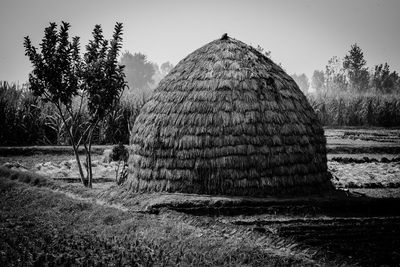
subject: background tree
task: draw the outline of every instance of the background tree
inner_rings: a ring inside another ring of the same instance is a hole
[[[309,87],[310,85],[308,77],[304,74],[305,73],[299,75],[295,74],[292,74],[291,76],[295,81],[303,93],[306,94],[308,93]]]
[[[163,74],[158,65],[158,64],[155,63],[151,63],[153,67],[154,71],[154,73],[152,77],[152,82],[149,86],[151,90],[153,90],[157,87],[159,83],[165,75],[163,75]]]
[[[386,62],[383,66],[383,64],[376,65],[372,76],[372,85],[378,92],[385,93],[392,93],[397,91],[399,90],[396,90],[399,84],[399,78],[400,80],[398,73],[395,71],[391,72],[389,66]]]
[[[83,61],[80,55],[79,48],[79,37],[74,37],[70,42],[68,32],[70,25],[63,21],[58,32],[56,23],[50,23],[49,27],[45,28],[45,35],[40,46],[41,52],[37,51],[36,47],[32,46],[29,36],[25,37],[24,43],[25,51],[33,66],[33,70],[29,76],[29,87],[33,94],[54,105],[66,128],[74,151],[82,183],[86,186],[92,187],[91,148],[94,130],[100,121],[104,119],[117,102],[125,86],[123,67],[118,65],[116,59],[121,48],[122,24],[116,23],[113,38],[110,43],[103,38],[101,26],[96,25],[93,34],[93,38],[86,47],[87,51]],[[86,163],[87,176],[84,175],[78,151],[81,144],[85,146],[86,156]],[[88,111],[90,118],[82,123],[80,117],[83,100],[86,99]],[[77,111],[72,108],[72,99],[79,94],[81,101]]]
[[[326,64],[325,73],[325,84],[327,92],[327,93],[332,94],[336,94],[340,93],[345,92],[347,91],[348,85],[343,67],[342,68],[343,63],[342,62],[338,57],[335,56],[330,59],[329,60],[327,66]]]
[[[368,87],[369,77],[368,69],[369,68],[365,67],[366,63],[363,52],[359,46],[356,43],[351,46],[351,48],[348,53],[345,57],[343,63],[343,67],[348,77],[350,86],[353,91],[358,92],[363,92],[367,91]]]
[[[139,53],[132,54],[127,51],[122,56],[120,62],[121,65],[125,65],[125,69],[124,71],[128,85],[129,89],[134,91],[136,96],[140,98],[143,94],[146,96],[150,94],[151,90],[151,86],[154,82],[153,77],[155,75],[156,71],[152,63],[147,60],[147,56],[143,54]]]
[[[325,93],[326,92],[325,83],[325,77],[324,72],[319,70],[315,70],[311,79],[311,85],[315,90],[317,94]]]
[[[161,74],[164,76],[166,76],[173,68],[174,67],[173,64],[172,64],[168,61],[167,62],[163,62],[165,63],[161,64],[160,70],[161,68]]]

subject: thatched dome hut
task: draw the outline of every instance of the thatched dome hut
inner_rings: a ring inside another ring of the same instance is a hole
[[[161,191],[209,194],[264,196],[277,194],[318,192],[332,188],[327,170],[326,143],[323,129],[308,101],[292,78],[270,59],[244,43],[224,35],[221,39],[216,40],[198,49],[179,62],[161,82],[149,100],[142,108],[135,122],[131,135],[131,147],[129,163],[129,174],[127,183],[132,190],[140,192],[156,192]]]

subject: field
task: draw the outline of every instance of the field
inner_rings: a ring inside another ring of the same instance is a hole
[[[72,154],[68,148],[50,147],[0,148],[0,204],[0,262],[0,266],[38,265],[121,265],[200,266],[228,265],[233,266],[301,266],[340,265],[395,266],[400,263],[400,169],[400,129],[379,129],[342,128],[338,129],[325,129],[328,145],[328,166],[333,176],[332,182],[341,191],[328,197],[312,196],[295,199],[285,198],[270,198],[262,199],[215,197],[178,194],[154,194],[140,195],[128,192],[114,184],[116,162],[107,162],[101,154],[106,147],[96,147],[94,174],[96,179],[93,190],[86,189],[78,183]]]

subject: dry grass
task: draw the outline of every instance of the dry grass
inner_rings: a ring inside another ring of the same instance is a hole
[[[74,157],[73,155],[69,154],[36,154],[32,155],[24,155],[4,156],[0,156],[0,166],[6,163],[18,163],[22,166],[27,169],[31,169],[36,165],[40,163],[51,162],[59,164],[63,161],[67,161],[73,159]]]

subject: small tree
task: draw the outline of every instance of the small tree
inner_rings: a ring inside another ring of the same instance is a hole
[[[326,93],[325,86],[325,78],[324,73],[323,71],[315,70],[313,73],[313,75],[311,81],[311,86],[316,90],[317,94],[321,94]]]
[[[156,71],[152,63],[148,60],[146,55],[139,53],[132,54],[128,51],[123,53],[120,60],[121,64],[125,66],[124,70],[129,87],[130,90],[134,90],[139,93],[147,95],[151,92],[151,86],[154,82],[153,77]]]
[[[172,70],[174,66],[168,61],[166,63],[165,61],[162,65],[161,63],[161,67],[160,67],[162,75],[165,76]]]
[[[70,42],[68,32],[70,24],[63,21],[58,32],[56,23],[51,23],[45,30],[45,35],[40,45],[41,53],[32,45],[29,36],[25,37],[24,43],[25,51],[33,66],[33,70],[29,76],[30,88],[36,96],[40,97],[45,101],[53,103],[66,127],[74,152],[78,167],[81,180],[84,186],[92,187],[91,148],[94,131],[99,122],[104,119],[115,106],[125,86],[123,67],[118,65],[116,59],[121,48],[122,24],[118,22],[115,27],[113,38],[110,43],[103,38],[101,26],[96,25],[93,34],[93,38],[86,47],[87,51],[83,61],[80,55],[79,48],[79,37],[74,37]],[[87,99],[88,112],[90,116],[89,120],[79,124],[83,98]],[[86,176],[84,175],[79,155],[79,148],[83,143],[86,154]],[[78,111],[74,111],[72,104],[73,97],[80,95],[81,100]]]
[[[292,74],[291,76],[299,87],[304,94],[307,94],[309,89],[310,83],[308,78],[304,73],[299,75],[295,74]]]
[[[115,167],[116,179],[116,183],[119,185],[123,183],[126,180],[127,176],[127,163],[129,155],[129,152],[127,148],[121,143],[117,144],[119,145],[113,147],[111,155],[111,160],[117,162],[117,166]],[[122,162],[122,168],[120,172],[120,169],[121,164]]]
[[[324,72],[325,80],[325,84],[326,90],[328,94],[338,94],[338,93],[347,91],[348,83],[347,83],[343,67],[343,64],[341,60],[336,56],[335,56],[330,59],[329,59],[328,63],[325,68],[325,74]]]
[[[368,68],[364,66],[367,64],[362,50],[357,44],[353,44],[347,55],[345,57],[343,63],[343,67],[347,74],[351,88],[356,92],[362,92],[368,90],[369,75]]]
[[[33,70],[29,75],[29,87],[35,96],[39,96],[46,102],[50,102],[54,104],[65,125],[69,124],[67,131],[73,148],[82,182],[86,185],[79,157],[78,150],[79,146],[75,141],[71,120],[72,116],[72,100],[74,96],[78,95],[79,90],[78,67],[80,63],[79,50],[79,37],[74,37],[70,43],[68,31],[70,27],[69,23],[63,22],[58,33],[56,23],[50,23],[49,27],[45,28],[45,35],[40,45],[41,49],[41,54],[37,50],[32,44],[28,36],[24,38],[25,55],[28,56],[33,66]]]
[[[90,119],[87,123],[84,132],[81,136],[86,153],[87,175],[90,188],[92,181],[91,149],[94,132],[99,123],[107,117],[109,113],[114,110],[119,101],[126,84],[125,80],[124,67],[118,64],[117,58],[122,46],[122,23],[116,23],[114,30],[113,39],[109,42],[105,40],[102,33],[102,29],[100,25],[96,25],[93,31],[93,38],[86,47],[87,51],[84,56],[84,62],[81,73],[82,81],[82,87],[87,96]]]

